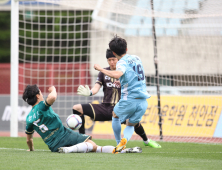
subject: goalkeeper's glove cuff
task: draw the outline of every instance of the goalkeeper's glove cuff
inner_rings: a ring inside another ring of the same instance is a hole
[[[91,90],[90,91],[90,96],[94,95],[93,94]]]

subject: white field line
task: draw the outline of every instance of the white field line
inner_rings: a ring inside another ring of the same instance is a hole
[[[25,149],[13,148],[0,148],[0,150],[24,150],[25,151],[29,149]],[[34,150],[37,151],[47,151],[47,152],[51,150],[36,149]]]

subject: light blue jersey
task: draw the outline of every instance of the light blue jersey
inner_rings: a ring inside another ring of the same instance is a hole
[[[150,95],[147,93],[146,88],[146,83],[144,69],[141,61],[139,57],[134,55],[129,55],[127,54],[121,58],[117,63],[116,68],[116,70],[124,72],[122,73],[124,74],[120,77],[121,89],[121,99],[125,100],[130,99],[134,99],[138,98],[141,99],[145,99],[150,98]]]

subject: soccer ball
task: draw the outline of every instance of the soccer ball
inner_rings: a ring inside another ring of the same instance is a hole
[[[66,118],[66,123],[69,128],[73,130],[77,130],[81,127],[82,123],[82,120],[80,116],[75,114],[70,114],[72,115],[68,116],[67,120]]]

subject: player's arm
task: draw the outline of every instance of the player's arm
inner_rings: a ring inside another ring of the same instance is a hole
[[[28,152],[29,151],[34,151],[33,138],[33,134],[27,134],[27,144],[29,148]]]
[[[94,95],[98,93],[101,87],[101,85],[97,83],[96,83],[92,89],[91,88],[92,95]]]
[[[97,94],[95,93],[99,93],[98,92],[101,87],[101,85],[96,83],[92,89],[90,90],[88,85],[85,85],[85,87],[82,85],[79,86],[77,90],[77,94],[85,96],[91,96]]]
[[[54,103],[57,97],[57,95],[56,88],[53,86],[51,86],[48,90],[50,93],[47,98],[46,101],[47,103],[45,104],[52,105]]]
[[[94,65],[94,69],[95,69],[102,72],[103,73],[108,76],[114,78],[119,79],[123,74],[123,72],[119,70],[112,71],[104,69],[100,66],[101,65],[96,64]]]

